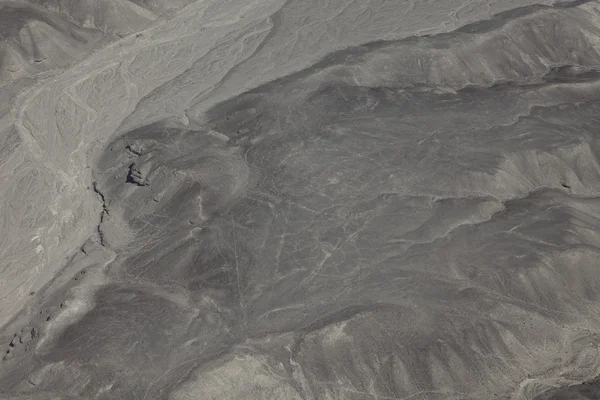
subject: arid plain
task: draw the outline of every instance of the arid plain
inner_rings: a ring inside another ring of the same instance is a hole
[[[449,399],[599,399],[600,391],[600,5],[598,1],[317,0],[0,0],[0,399],[135,399],[139,400],[270,399],[434,400]]]

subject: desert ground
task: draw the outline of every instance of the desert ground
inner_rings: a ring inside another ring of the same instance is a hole
[[[600,1],[443,0],[0,0],[0,399],[285,400],[600,399]]]

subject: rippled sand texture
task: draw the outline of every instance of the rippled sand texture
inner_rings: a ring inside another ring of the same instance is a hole
[[[412,399],[592,399],[600,397],[600,162],[600,4],[594,0],[562,3],[423,1],[211,1],[0,1],[2,89],[4,108],[0,109],[0,346],[0,399]]]

